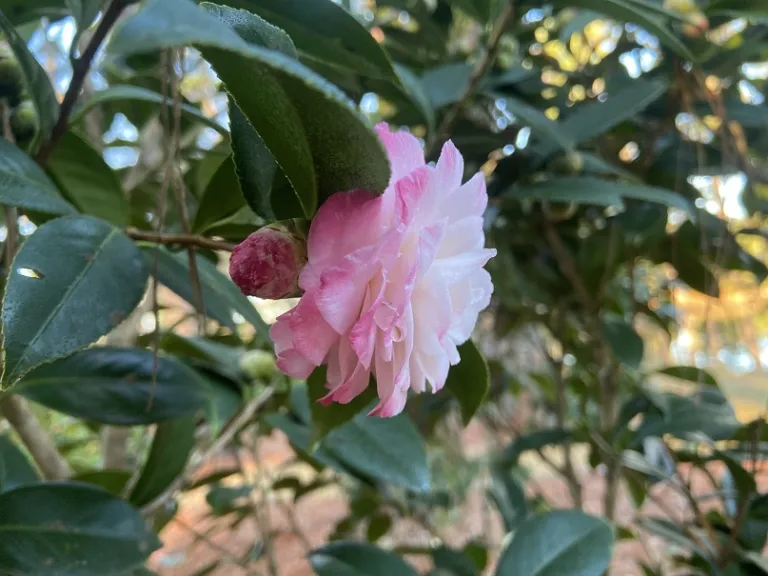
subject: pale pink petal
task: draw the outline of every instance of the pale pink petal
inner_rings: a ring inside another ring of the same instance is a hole
[[[440,274],[449,285],[461,280],[479,268],[482,268],[490,259],[496,255],[496,249],[484,249],[480,251],[462,253],[453,257],[436,260],[433,264],[433,268]]]
[[[276,365],[284,374],[296,379],[306,379],[313,371],[317,367],[310,362],[295,350],[291,349],[285,351],[277,356]]]
[[[404,131],[392,132],[387,124],[381,123],[376,126],[376,131],[386,150],[390,161],[391,173],[390,183],[396,182],[416,169],[425,165],[424,155],[419,141],[412,135]]]
[[[483,219],[479,216],[471,216],[454,222],[448,226],[445,231],[444,240],[439,247],[437,258],[448,258],[466,252],[476,252],[482,250],[485,242],[485,237],[483,229]]]
[[[296,308],[279,317],[277,323],[286,322],[292,333],[292,348],[317,367],[323,363],[332,345],[338,340],[338,336],[331,326],[324,320],[312,298],[303,297]]]
[[[445,195],[461,186],[464,169],[464,162],[461,155],[453,143],[449,140],[444,144],[436,166],[437,178]]]
[[[477,173],[466,183],[448,196],[445,202],[444,216],[448,218],[452,222],[471,216],[482,216],[487,206],[488,200],[485,177],[482,173]]]

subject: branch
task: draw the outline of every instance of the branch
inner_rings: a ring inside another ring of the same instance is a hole
[[[105,12],[102,19],[81,56],[74,65],[71,81],[60,107],[58,119],[48,139],[41,147],[36,156],[36,160],[40,165],[44,165],[55,148],[59,140],[67,130],[69,117],[73,110],[92,63],[102,43],[122,12],[129,4],[130,0],[112,0]]]
[[[269,387],[243,408],[241,412],[226,426],[219,436],[196,460],[201,464],[205,463],[210,458],[231,442],[236,435],[271,398],[274,394],[274,388]],[[176,478],[166,491],[144,507],[141,512],[145,518],[162,508],[178,489],[191,482],[197,468],[187,471]]]
[[[21,440],[47,480],[62,480],[71,476],[73,472],[68,464],[59,453],[51,438],[35,416],[30,410],[25,400],[19,396],[13,395],[0,402],[0,413],[6,418]]]
[[[136,240],[146,241],[166,245],[174,245],[193,246],[220,251],[233,251],[236,245],[231,243],[215,240],[198,235],[190,234],[181,234],[167,233],[143,231],[129,226],[125,231],[128,236]]]
[[[498,54],[501,39],[504,32],[515,15],[515,5],[514,0],[508,0],[502,11],[499,15],[491,32],[485,51],[476,64],[470,76],[467,87],[453,106],[446,114],[436,132],[433,140],[426,153],[428,158],[436,153],[441,145],[449,136],[453,125],[456,121],[461,110],[476,91],[485,75],[493,64]]]

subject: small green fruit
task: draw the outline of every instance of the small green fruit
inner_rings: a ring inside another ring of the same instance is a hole
[[[4,57],[0,51],[0,100],[5,100],[9,106],[14,107],[18,105],[24,90],[24,83],[23,74],[15,59],[11,57]]]
[[[10,122],[11,128],[15,137],[18,142],[27,142],[33,138],[38,128],[38,120],[35,108],[32,102],[28,100],[18,105],[13,111],[11,115]]]
[[[240,368],[246,375],[252,379],[262,379],[266,380],[271,378],[276,371],[275,357],[269,352],[262,350],[252,350],[245,353],[240,360]]]
[[[549,169],[556,174],[569,175],[580,175],[584,168],[584,160],[581,154],[577,152],[569,152],[560,156],[551,162]]]

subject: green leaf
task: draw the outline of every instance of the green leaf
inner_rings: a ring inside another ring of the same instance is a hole
[[[385,535],[388,532],[392,525],[392,519],[390,515],[384,512],[380,512],[371,516],[366,533],[366,539],[370,542],[375,542]]]
[[[495,576],[561,576],[565,574],[577,574],[581,576],[601,576],[609,566],[613,544],[613,534],[610,525],[602,520],[577,511],[560,510],[533,517],[522,524],[515,532],[508,546],[502,552]]]
[[[479,576],[480,572],[472,559],[463,552],[445,546],[441,546],[432,552],[435,567],[446,572],[446,576]]]
[[[347,466],[370,477],[417,492],[427,492],[430,484],[430,476],[423,439],[408,416],[403,414],[390,418],[380,418],[359,414],[344,425],[330,432],[320,445],[332,453],[334,457]]]
[[[331,543],[321,548],[312,551],[309,556],[310,563],[318,576],[418,576],[417,572],[397,555],[367,543],[347,541],[340,541]]]
[[[180,45],[196,45],[211,63],[231,96],[254,127],[290,181],[301,203],[306,216],[311,216],[320,202],[336,191],[361,188],[381,193],[387,185],[389,178],[388,160],[380,142],[354,104],[334,86],[295,60],[283,54],[247,43],[238,33],[250,41],[269,25],[255,15],[206,4],[216,16],[204,12],[188,0],[148,0],[140,11],[115,31],[110,47],[114,54],[127,55]]]
[[[556,0],[555,5],[562,6],[576,7],[591,10],[620,21],[637,24],[658,38],[661,44],[665,46],[684,59],[695,61],[696,59],[679,36],[668,27],[665,20],[658,13],[658,9],[648,9],[649,3],[641,3],[635,0]]]
[[[621,89],[609,96],[606,102],[597,101],[580,106],[573,111],[564,121],[560,122],[561,129],[573,140],[574,144],[579,144],[604,133],[620,123],[633,117],[657,99],[669,89],[669,84],[665,80],[655,79],[651,80],[634,80],[629,87]],[[541,155],[548,155],[557,150],[551,143],[545,142],[535,148]]]
[[[491,466],[491,475],[492,483],[487,493],[498,509],[503,521],[505,531],[510,532],[516,529],[525,520],[529,513],[529,508],[523,486],[514,473],[502,465]]]
[[[26,457],[13,441],[6,435],[0,435],[0,492],[4,492],[19,486],[36,483],[40,480],[38,475],[35,469]]]
[[[462,9],[466,14],[479,21],[481,24],[485,24],[489,19],[493,0],[452,0],[451,3]]]
[[[80,212],[101,218],[117,226],[124,227],[130,224],[130,206],[115,172],[106,164],[101,155],[83,139],[71,131],[63,135],[46,164],[53,177],[71,202]]]
[[[539,430],[519,437],[512,442],[505,448],[500,457],[500,461],[506,465],[511,467],[516,465],[520,457],[524,452],[541,448],[548,445],[559,444],[572,439],[573,434],[569,431],[561,428]]]
[[[468,86],[472,69],[471,65],[462,62],[448,64],[428,69],[421,77],[421,83],[433,107],[437,109],[457,102]]]
[[[97,423],[126,426],[149,424],[196,413],[210,401],[210,390],[195,372],[180,362],[168,357],[158,357],[156,375],[152,351],[140,349],[95,347],[82,351],[63,359],[38,367],[23,377],[15,389],[23,396],[57,411]]]
[[[52,85],[45,71],[32,54],[24,41],[2,11],[0,11],[0,29],[4,34],[7,41],[14,53],[23,75],[25,84],[33,102],[37,114],[39,129],[36,141],[48,137],[57,121],[59,114],[59,105]]]
[[[132,85],[122,85],[116,84],[94,93],[76,109],[71,118],[71,123],[76,123],[83,119],[88,112],[95,107],[109,103],[130,100],[158,104],[162,104],[164,100],[161,94],[143,87]],[[182,115],[189,120],[195,121],[215,130],[223,135],[227,134],[226,129],[212,118],[206,116],[196,107],[186,104],[181,104]],[[165,101],[169,106],[173,105],[173,100],[167,97]]]
[[[100,489],[88,485],[71,483],[48,483],[21,487],[0,494],[0,567],[14,574],[65,574],[73,576],[122,573],[141,565],[160,544],[156,536],[149,531],[142,516],[125,502]]]
[[[560,148],[571,151],[575,146],[575,142],[569,133],[563,129],[561,124],[548,118],[540,111],[536,108],[517,98],[500,94],[491,94],[493,98],[503,100],[507,110],[518,119],[520,124],[529,126],[532,130],[534,135],[555,144]]]
[[[633,445],[639,446],[644,438],[651,436],[662,436],[667,434],[680,438],[685,438],[692,434],[703,434],[715,441],[730,439],[740,427],[732,407],[718,389],[710,388],[703,388],[691,396],[683,396],[668,394],[662,395],[666,400],[666,413],[648,413],[637,429],[632,440]]]
[[[710,373],[705,370],[690,366],[670,366],[658,371],[658,373],[708,386],[718,387],[718,384],[716,380]]]
[[[639,367],[642,361],[644,352],[644,344],[642,339],[636,332],[633,327],[617,316],[607,315],[601,319],[601,326],[605,340],[609,345],[617,359],[621,362],[634,368]]]
[[[360,74],[369,78],[397,80],[393,67],[386,53],[366,29],[350,14],[331,0],[316,0],[310,3],[303,0],[284,0],[277,2],[270,0],[226,0],[221,3],[228,4],[254,12],[271,23],[285,30],[296,45],[301,60],[311,66],[313,62],[320,62],[330,67]]]
[[[229,156],[218,168],[205,189],[193,222],[192,230],[196,233],[202,233],[239,211],[246,204],[242,194],[235,170],[235,162]]]
[[[22,246],[14,260],[6,287],[2,313],[5,357],[2,381],[5,386],[12,384],[34,367],[67,355],[90,344],[113,329],[131,313],[143,297],[148,277],[148,270],[141,253],[128,237],[105,222],[89,216],[60,218],[42,225]]]
[[[451,367],[446,382],[446,388],[458,399],[461,409],[462,419],[466,427],[484,400],[489,388],[490,378],[488,367],[482,355],[472,341],[468,341],[458,347],[460,358],[459,364]]]
[[[18,147],[0,138],[0,203],[7,205],[49,214],[61,215],[74,213],[75,209],[61,197],[55,185],[39,166]]]
[[[101,488],[116,496],[121,496],[125,487],[134,475],[131,471],[123,470],[100,470],[93,472],[86,472],[75,476],[71,481],[76,482],[90,484]]]
[[[236,312],[254,327],[261,336],[268,337],[268,327],[247,297],[243,295],[230,279],[218,271],[215,264],[202,257],[198,257],[197,262],[201,284],[203,301],[206,314],[221,324],[234,330],[236,326],[232,314]],[[173,253],[165,249],[156,249],[152,247],[141,247],[146,260],[151,267],[157,251],[158,257],[158,280],[178,295],[191,303],[194,301],[190,277],[188,256],[186,252]]]
[[[284,433],[297,451],[314,463],[320,466],[326,466],[343,473],[350,473],[350,470],[343,464],[328,450],[321,443],[313,449],[312,446],[312,433],[310,427],[284,414],[270,414],[265,417],[265,421],[271,426],[278,429]]]
[[[327,381],[325,366],[321,366],[314,370],[307,380],[307,390],[311,414],[313,442],[318,442],[327,436],[329,432],[345,424],[366,408],[372,408],[372,403],[377,397],[375,383],[371,382],[364,392],[347,404],[342,404],[334,402],[324,406],[318,401],[329,392],[325,385]]]
[[[184,472],[187,462],[195,443],[196,418],[192,415],[161,423],[156,429],[149,456],[138,480],[131,493],[130,500],[135,506],[143,506],[151,502],[165,491]]]
[[[674,192],[656,187],[616,182],[589,176],[574,177],[557,178],[534,184],[513,187],[505,195],[509,198],[556,202],[573,202],[579,204],[588,204],[602,206],[611,206],[624,207],[623,198],[628,198],[652,202],[685,210],[691,217],[696,218],[695,210],[691,204],[682,196]]]

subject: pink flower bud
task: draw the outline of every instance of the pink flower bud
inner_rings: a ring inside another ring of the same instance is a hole
[[[277,223],[262,228],[251,234],[234,249],[231,256],[229,270],[231,278],[245,295],[268,299],[279,299],[301,295],[298,285],[299,272],[306,262],[306,240],[290,225]]]

